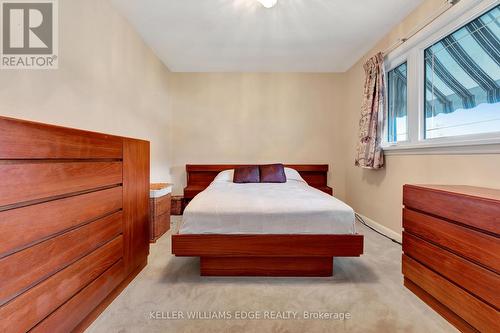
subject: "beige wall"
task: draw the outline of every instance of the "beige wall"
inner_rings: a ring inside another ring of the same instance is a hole
[[[371,171],[353,167],[361,101],[362,100],[364,75],[362,65],[366,58],[385,48],[425,19],[439,7],[442,2],[433,0],[427,0],[399,25],[392,31],[371,51],[348,71],[344,73],[345,93],[346,98],[341,101],[341,109],[344,110],[342,122],[344,123],[342,135],[348,146],[348,152],[345,156],[346,166],[346,200],[356,211],[385,226],[399,233],[401,229],[402,185],[406,183],[435,184],[464,184],[500,188],[500,155],[464,155],[388,156],[386,168],[380,171]]]
[[[180,192],[185,183],[184,164],[189,163],[258,163],[273,162],[296,163],[330,163],[330,184],[334,185],[339,197],[344,197],[345,189],[344,163],[341,157],[342,141],[340,137],[337,103],[342,97],[341,92],[342,88],[339,74],[275,74],[174,73],[173,78],[173,93],[175,97],[173,103],[173,175],[176,186],[175,191]]]
[[[145,44],[132,27],[112,6],[109,1],[95,0],[59,0],[59,50],[59,69],[46,71],[27,71],[13,70],[0,72],[0,114],[8,116],[121,135],[146,139],[151,141],[151,155],[152,180],[169,180],[170,144],[169,136],[171,121],[169,87],[168,89],[169,72]]]

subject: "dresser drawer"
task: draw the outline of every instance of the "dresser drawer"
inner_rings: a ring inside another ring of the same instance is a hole
[[[430,186],[424,187],[412,185],[405,185],[403,188],[403,204],[408,208],[425,212],[429,214],[438,216],[496,234],[500,236],[500,198],[498,190],[479,188],[464,186]]]
[[[420,238],[404,232],[403,235],[403,248],[404,254],[418,261],[466,290],[497,308],[500,308],[500,289],[497,287],[500,286],[500,276],[484,268],[441,248],[430,243]]]
[[[171,206],[171,196],[172,195],[168,194],[166,195],[158,198],[154,198],[150,199],[153,206],[153,215],[158,216],[166,214],[170,214]]]
[[[122,158],[122,138],[115,136],[54,126],[49,126],[33,122],[4,118],[0,118],[0,159],[75,159]]]
[[[55,333],[63,333],[72,332],[93,310],[99,306],[114,289],[118,287],[125,277],[124,266],[123,260],[120,260],[95,280],[51,314],[30,331],[30,333],[44,333],[48,332]]]
[[[171,193],[163,196],[155,198],[150,198],[150,242],[154,242],[166,232],[170,229],[171,200]]]
[[[63,195],[115,185],[122,183],[122,162],[36,162],[16,163],[12,164],[8,162],[6,163],[0,163],[0,209],[5,206],[28,202],[41,199],[47,199]]]
[[[104,272],[123,256],[123,240],[121,235],[73,264],[40,283],[1,307],[0,308],[0,332],[26,332],[68,300],[92,281]]]
[[[156,239],[160,237],[167,232],[170,228],[170,214],[166,214],[159,216],[155,217],[154,226],[154,232],[153,239]]]
[[[120,211],[81,227],[73,230],[6,257],[0,260],[0,286],[0,306],[35,284],[54,274],[117,236],[122,232],[122,212]]]
[[[489,305],[483,302],[441,276],[405,255],[403,255],[402,268],[405,278],[410,280],[466,321],[481,332],[500,332],[500,315],[498,311]]]
[[[183,196],[172,196],[171,203],[171,215],[181,215],[183,214],[184,204],[184,200]]]
[[[455,253],[479,264],[485,266],[498,273],[500,272],[500,243],[496,237],[480,232],[437,218],[405,208],[403,211],[403,225],[405,232],[413,234],[447,249]]]
[[[112,188],[85,194],[47,202],[39,204],[0,212],[0,258],[12,252],[60,233],[77,226],[104,216],[122,209],[122,186]]]

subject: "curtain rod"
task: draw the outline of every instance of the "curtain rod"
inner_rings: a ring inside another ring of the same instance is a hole
[[[421,25],[417,26],[409,32],[407,36],[397,39],[393,44],[388,47],[382,52],[384,56],[391,52],[404,43],[434,21],[445,12],[461,0],[444,0],[443,5],[432,15],[427,18]]]

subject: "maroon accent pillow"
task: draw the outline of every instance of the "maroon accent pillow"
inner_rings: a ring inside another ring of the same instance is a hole
[[[259,167],[260,171],[260,182],[263,183],[284,183],[287,181],[284,169],[284,165],[282,164],[273,164],[271,165],[262,165]]]
[[[236,183],[258,183],[260,182],[260,178],[259,167],[257,166],[248,166],[244,167],[238,167],[234,169],[233,182]]]

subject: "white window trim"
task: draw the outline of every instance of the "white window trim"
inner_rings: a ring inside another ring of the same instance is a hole
[[[408,140],[395,143],[387,141],[387,134],[388,117],[387,102],[385,113],[386,117],[382,147],[386,155],[431,154],[491,154],[500,153],[500,132],[472,135],[425,139],[424,122],[424,50],[472,20],[498,5],[498,0],[462,0],[399,47],[386,56],[386,73],[407,61],[407,75],[408,79],[407,86],[407,95],[408,105],[407,109],[408,135]]]

